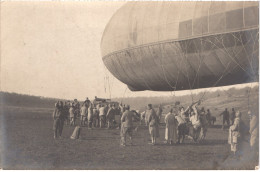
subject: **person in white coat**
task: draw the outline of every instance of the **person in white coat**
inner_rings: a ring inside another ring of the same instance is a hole
[[[228,142],[231,146],[231,151],[235,154],[233,155],[237,155],[238,152],[240,147],[238,146],[240,146],[241,138],[240,128],[241,120],[241,115],[240,111],[237,111],[236,114],[235,121],[234,119],[234,123],[231,127],[230,125],[229,131],[229,135]]]
[[[259,121],[258,117],[255,112],[248,111],[248,115],[250,116],[250,131],[249,129],[250,137],[250,142],[251,152],[253,156],[254,159],[258,159],[259,155]]]
[[[91,129],[92,129],[93,115],[93,105],[90,103],[88,110],[88,128]]]
[[[165,129],[165,139],[167,144],[171,144],[176,143],[177,139],[177,128],[178,126],[176,118],[175,120],[175,115],[176,115],[173,111],[173,110],[172,108],[168,114],[166,114],[165,119],[166,128]]]

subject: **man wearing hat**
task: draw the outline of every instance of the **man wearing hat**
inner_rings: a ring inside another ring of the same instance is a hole
[[[106,116],[105,109],[104,105],[101,104],[99,110],[100,125],[100,128],[103,128],[105,125]]]
[[[63,126],[63,117],[62,106],[63,106],[62,102],[58,101],[59,102],[55,103],[55,109],[53,113],[53,118],[54,122],[53,125],[54,135],[54,139],[58,138],[56,137],[61,137]]]
[[[75,118],[74,105],[72,102],[70,105],[69,113],[70,119],[70,126],[74,125],[73,126],[76,124],[75,123]]]
[[[80,123],[81,125],[82,126],[86,124],[86,121],[88,113],[87,105],[84,103],[83,104],[80,111],[81,117]]]
[[[229,127],[230,123],[229,118],[230,120],[229,114],[229,110],[228,112],[227,108],[225,108],[225,112],[224,110],[220,115],[221,117],[223,114],[223,119],[222,128],[224,131],[224,126],[226,122],[228,127]]]
[[[74,112],[77,118],[81,117],[80,116],[80,104],[77,99],[74,99],[73,106],[74,104]]]
[[[237,155],[240,150],[241,135],[240,131],[241,119],[241,115],[240,111],[237,111],[235,115],[236,115],[235,118],[234,123],[231,127],[230,125],[229,131],[229,135],[228,142],[231,146],[231,151],[235,154],[233,155]]]
[[[84,102],[85,103],[87,108],[88,108],[91,102],[90,101],[87,96],[86,99]]]
[[[156,114],[156,113],[152,107],[152,104],[148,104],[147,108],[146,113],[148,116],[149,132],[151,137],[152,143],[150,144],[155,145],[156,143],[156,138],[160,137],[159,136],[159,119],[157,115]]]
[[[107,113],[106,117],[108,124],[107,128],[108,130],[111,126],[111,124],[112,126],[115,119],[115,105],[113,104],[114,105],[109,105],[109,109]]]
[[[121,134],[120,132],[121,140],[121,146],[126,146],[126,134],[128,134],[130,139],[130,145],[132,145],[132,136],[133,124],[133,120],[132,122],[134,115],[134,113],[130,111],[130,107],[128,104],[125,109],[126,109],[121,118]]]

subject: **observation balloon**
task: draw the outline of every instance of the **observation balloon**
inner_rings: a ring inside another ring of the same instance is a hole
[[[217,86],[224,86],[258,81],[259,51],[259,25],[258,2],[249,1],[245,2],[241,1],[235,2],[222,1],[202,2],[189,2],[185,1],[179,2],[166,2],[128,2],[115,13],[106,27],[101,42],[101,49],[103,62],[109,71],[118,79],[127,85],[133,91],[149,90],[162,91],[184,90],[188,89],[205,88]]]

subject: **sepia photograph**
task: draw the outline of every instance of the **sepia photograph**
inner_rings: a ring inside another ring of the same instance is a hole
[[[0,8],[0,169],[7,170],[258,170],[259,166],[259,1],[81,1],[70,1],[1,1]]]

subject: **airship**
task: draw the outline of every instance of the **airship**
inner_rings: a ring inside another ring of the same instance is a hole
[[[213,1],[209,2],[195,1],[188,2],[188,1],[161,1],[157,2],[128,2],[115,13],[107,24],[102,36],[101,45],[101,49],[102,59],[107,69],[119,80],[124,83],[133,91],[151,90],[158,91],[166,91],[183,90],[223,86],[253,82],[258,82],[259,62],[259,6],[258,2],[248,1],[231,2],[227,1]]]

